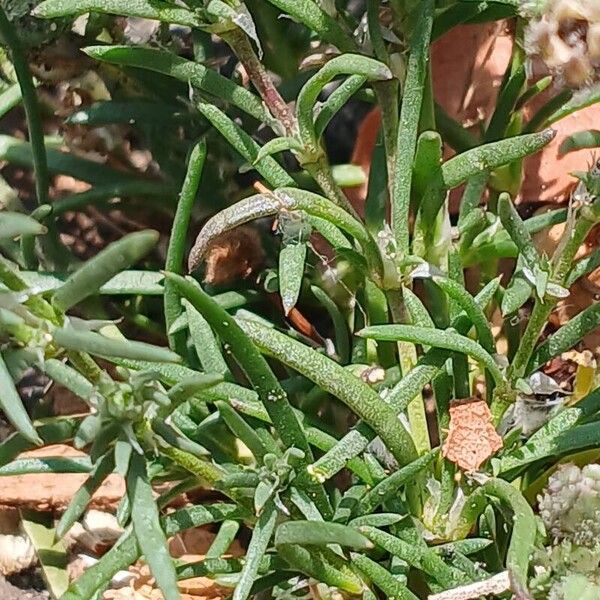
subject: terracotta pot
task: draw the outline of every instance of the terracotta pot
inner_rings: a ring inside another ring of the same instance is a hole
[[[453,118],[469,128],[477,129],[481,123],[487,123],[495,106],[498,90],[511,55],[513,40],[510,22],[498,22],[489,24],[459,26],[437,41],[432,48],[432,68],[435,98]],[[597,127],[600,120],[600,104],[579,111],[553,125],[557,132],[555,139],[541,152],[525,161],[525,175],[518,202],[555,202],[564,200],[568,189],[574,182],[571,172],[577,170],[585,170],[591,161],[592,154],[589,149],[573,152],[561,157],[558,153],[558,148],[565,137],[576,131]],[[360,129],[353,159],[354,164],[359,164],[368,169],[379,123],[379,115],[374,111],[367,116]],[[550,89],[529,105],[524,117],[529,118],[543,102],[556,93],[557,89]],[[357,201],[364,197],[365,189],[353,191],[351,197]]]

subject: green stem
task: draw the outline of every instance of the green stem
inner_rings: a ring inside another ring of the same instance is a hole
[[[342,190],[335,181],[326,157],[322,155],[317,162],[307,163],[302,165],[318,184],[327,198],[350,213],[354,218],[359,218],[357,213]]]
[[[581,213],[571,218],[578,218],[574,225],[568,222],[566,228],[566,232],[552,259],[552,271],[550,279],[560,285],[564,285],[572,266],[575,255],[596,223],[600,220],[599,209],[600,202],[596,201],[592,206],[582,207]],[[537,299],[519,347],[508,373],[509,380],[513,382],[524,375],[536,345],[557,302],[554,298],[546,296],[543,300]]]
[[[419,454],[430,450],[431,446],[427,424],[427,420],[422,393],[419,392],[407,406],[407,414],[411,428],[411,434],[416,448]],[[404,378],[408,373],[414,369],[418,359],[415,345],[407,342],[398,342],[398,346],[399,364]],[[394,323],[406,323],[405,312],[400,292],[396,291],[388,291],[388,302]]]
[[[543,302],[538,299],[536,301],[523,336],[518,350],[510,367],[507,375],[509,380],[513,382],[520,378],[524,375],[527,365],[537,342],[545,327],[549,317],[554,309],[555,302],[549,301]]]

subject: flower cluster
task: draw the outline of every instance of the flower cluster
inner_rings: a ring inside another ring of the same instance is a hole
[[[532,19],[527,29],[525,38],[528,54],[541,58],[550,71],[558,76],[571,87],[578,88],[600,82],[600,3],[587,0],[548,0],[542,3],[536,3],[537,11],[531,11],[532,3],[526,3],[527,12],[537,12],[537,16]]]
[[[599,534],[600,528],[600,465],[593,464],[580,468],[572,464],[567,464],[558,469],[550,478],[546,489],[539,499],[540,515],[548,532],[552,536],[553,545],[538,552],[535,557],[536,575],[531,588],[550,600],[577,600],[600,597],[600,571],[598,567],[600,556]]]

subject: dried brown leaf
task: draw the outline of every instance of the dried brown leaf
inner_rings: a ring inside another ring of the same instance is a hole
[[[443,445],[442,452],[443,456],[455,464],[462,470],[466,472],[477,471],[483,463],[502,447],[502,440],[496,431],[492,423],[492,417],[489,407],[485,401],[476,398],[472,398],[452,405],[450,409],[450,423],[448,435]]]

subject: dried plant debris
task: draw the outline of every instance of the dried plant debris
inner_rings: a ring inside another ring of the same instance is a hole
[[[207,248],[205,256],[206,266],[204,282],[216,285],[226,285],[247,278],[261,267],[265,258],[265,254],[258,231],[252,227],[242,226],[222,234]]]
[[[497,433],[492,421],[492,416],[488,404],[483,400],[473,398],[466,401],[453,403],[450,407],[450,422],[448,434],[444,443],[442,451],[444,457],[454,463],[462,470],[468,473],[479,470],[482,465],[503,446],[502,438]]]

